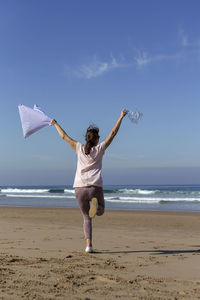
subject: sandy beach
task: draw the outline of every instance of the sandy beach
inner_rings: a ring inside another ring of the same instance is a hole
[[[200,299],[200,239],[199,235],[200,221],[200,213],[121,211],[106,211],[104,216],[94,218],[93,242],[96,254],[84,254],[84,239],[82,229],[82,217],[79,209],[31,208],[22,208],[0,207],[0,258],[1,262],[0,269],[0,299],[80,299],[191,299]]]

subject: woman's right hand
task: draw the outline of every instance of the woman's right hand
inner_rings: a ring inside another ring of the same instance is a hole
[[[52,121],[51,119],[51,124],[54,125],[57,123],[55,119],[53,119]]]

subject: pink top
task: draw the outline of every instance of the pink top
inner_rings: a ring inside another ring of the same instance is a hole
[[[84,187],[93,185],[102,187],[103,182],[102,181],[101,170],[102,172],[102,159],[105,152],[105,142],[103,142],[96,146],[92,148],[89,155],[86,155],[84,150],[85,146],[78,142],[77,141],[76,148],[76,152],[78,160],[77,161],[77,168],[73,187]]]

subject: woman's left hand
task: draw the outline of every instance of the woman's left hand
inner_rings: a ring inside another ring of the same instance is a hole
[[[125,110],[124,108],[121,112],[121,117],[124,118],[126,116],[127,112],[126,108]]]

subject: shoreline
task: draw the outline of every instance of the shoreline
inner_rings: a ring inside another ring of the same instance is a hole
[[[109,211],[110,212],[131,212],[135,213],[133,212],[139,213],[137,212],[149,213],[153,212],[158,213],[181,213],[186,214],[191,213],[191,214],[195,213],[200,214],[200,211],[192,211],[168,210],[152,210],[138,209],[134,209],[126,208],[128,209],[116,208],[117,209],[111,208],[105,208],[105,212]],[[81,209],[78,207],[70,207],[62,206],[64,207],[48,206],[18,206],[4,205],[0,205],[0,208],[17,209],[28,209],[33,210],[31,209],[42,210],[65,210],[73,210],[78,211]]]
[[[57,299],[61,300],[68,299],[117,299],[198,299],[200,292],[199,257],[200,253],[199,231],[200,225],[200,213],[196,212],[137,211],[107,210],[102,217],[95,217],[93,224],[93,243],[96,254],[84,254],[84,248],[85,244],[82,227],[82,216],[79,208],[1,207],[0,212],[0,258],[1,262],[0,285],[0,298],[8,300],[29,299]]]
[[[139,208],[141,209],[135,208],[137,209],[131,208],[115,208],[105,207],[105,213],[106,211],[115,212],[126,212],[130,211],[131,212],[142,212],[146,213],[151,212],[158,212],[163,213],[161,212],[172,213],[181,213],[186,214],[193,213],[200,214],[200,210],[195,210],[177,209],[164,209],[156,208],[158,209],[152,208],[153,209]],[[0,209],[3,208],[13,208],[37,209],[57,209],[76,210],[80,210],[79,207],[67,206],[41,206],[17,205],[0,205]]]

